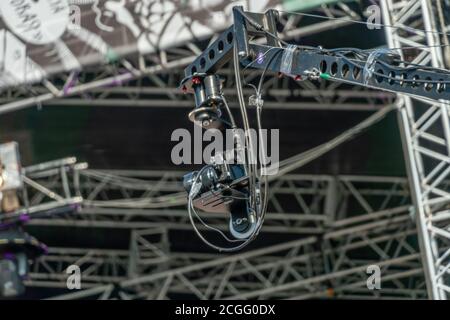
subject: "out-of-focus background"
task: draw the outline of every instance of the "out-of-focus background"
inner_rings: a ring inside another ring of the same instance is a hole
[[[193,97],[177,89],[185,67],[233,22],[231,10],[234,5],[243,5],[250,11],[263,12],[270,8],[280,9],[280,34],[286,42],[311,46],[370,49],[387,46],[386,28],[369,30],[365,23],[373,13],[367,8],[380,5],[379,1],[352,0],[180,1],[175,0],[85,1],[31,1],[28,8],[6,1],[0,5],[0,85],[0,143],[17,142],[25,178],[9,209],[6,204],[1,210],[5,223],[0,234],[11,242],[26,233],[39,241],[45,254],[31,258],[27,275],[23,277],[25,292],[13,298],[119,298],[123,299],[318,298],[427,298],[425,276],[419,249],[413,206],[404,158],[395,94],[331,82],[295,81],[287,77],[268,76],[264,85],[263,127],[280,129],[280,160],[292,158],[293,169],[271,181],[268,217],[259,237],[243,251],[234,254],[218,253],[207,248],[194,233],[188,219],[181,179],[183,174],[201,166],[174,165],[171,160],[171,133],[178,128],[194,129],[187,116],[194,105]],[[411,15],[398,23],[421,29],[425,28],[422,5],[430,4],[438,30],[449,31],[449,1],[388,1],[393,21],[407,13]],[[239,113],[232,67],[227,65],[218,73],[225,78],[224,90],[234,112]],[[385,278],[381,290],[369,290],[366,285],[367,266],[379,265]],[[330,141],[336,141],[336,146],[320,156],[304,163],[297,155]],[[81,271],[81,290],[67,289],[67,267],[77,264]],[[427,44],[426,34],[407,32],[398,34],[408,39],[403,45]],[[50,33],[44,22],[53,14],[68,15],[56,22]],[[226,230],[226,217],[210,216],[211,222]],[[35,14],[35,26],[19,19],[28,11]],[[374,120],[362,130],[344,135],[368,118]],[[245,76],[249,82],[259,80],[259,73],[246,70]],[[7,252],[19,253],[18,243],[3,250],[5,262]],[[414,102],[422,115],[428,107],[425,103]],[[443,7],[443,16],[439,15],[438,4]]]

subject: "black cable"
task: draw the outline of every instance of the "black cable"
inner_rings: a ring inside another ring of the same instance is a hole
[[[337,17],[332,17],[314,14],[305,13],[299,12],[291,12],[280,10],[279,11],[279,12],[287,14],[302,16],[306,16],[316,18],[331,20],[338,20],[350,22],[358,24],[376,26],[381,26],[386,28],[399,29],[408,30],[416,32],[420,32],[434,34],[438,34],[443,35],[450,36],[450,33],[436,31],[434,30],[427,30],[421,29],[405,26],[397,26],[379,23],[372,23],[345,18]]]
[[[377,76],[385,78],[389,80],[392,80],[404,83],[414,83],[435,84],[450,84],[450,81],[444,81],[446,80],[441,81],[433,80],[411,79],[401,79],[389,76],[382,73],[376,72],[375,71],[371,73]],[[340,56],[342,59],[351,64],[361,69],[364,69],[365,65],[360,65],[356,63],[344,56]],[[401,68],[400,71],[408,71],[408,68]],[[386,64],[388,67],[392,67],[390,65]],[[381,62],[379,61],[375,61],[379,63]]]
[[[266,73],[272,62],[279,54],[279,53],[283,51],[278,51],[274,54],[273,54],[267,63],[264,69],[263,70],[262,75],[261,75],[257,90],[257,94],[260,95],[261,93],[262,84]]]
[[[246,20],[247,21],[256,29],[259,31],[263,32],[268,35],[277,40],[281,43],[285,45],[289,45],[288,43],[276,35],[268,31],[260,24],[254,20],[254,19],[247,15],[245,11],[244,11],[240,8],[238,8],[239,11]]]
[[[196,184],[199,183],[199,177],[202,175],[203,171],[212,166],[208,165],[202,168],[194,179],[193,183],[188,199],[188,207],[189,217],[192,227],[193,225],[194,230],[199,238],[206,244],[212,248],[219,251],[230,252],[236,251],[241,249],[247,245],[248,240],[234,239],[236,240],[230,239],[220,230],[216,228],[212,227],[205,223],[201,217],[197,213],[193,205],[193,198],[192,191]],[[214,245],[205,238],[200,232],[196,226],[192,214],[192,209],[197,218],[207,229],[218,232],[226,241],[231,242],[245,242],[233,248],[226,248]]]
[[[450,74],[450,70],[442,69],[434,67],[426,66],[417,64],[403,60],[395,59],[394,62],[401,63],[413,66],[414,67],[406,67],[396,66],[392,65],[378,59],[377,62],[387,67],[400,71],[404,71],[417,70],[421,69],[424,70],[433,71],[444,74]],[[335,49],[323,49],[323,53],[332,53],[332,55],[338,55],[342,57],[345,55],[343,52],[352,53],[358,55],[364,54],[366,58],[369,56],[364,53],[373,53],[376,49],[367,50],[363,50],[355,48],[337,48]]]
[[[266,212],[267,212],[268,198],[269,186],[267,169],[266,165],[261,162],[260,171],[260,177],[259,175],[260,181],[263,173],[264,175],[264,191],[260,195],[261,199],[260,202],[262,206],[260,212],[261,210],[261,215],[260,219],[261,219],[258,230],[256,230],[256,234],[258,234],[264,223]],[[260,142],[261,146],[261,153],[263,157],[265,154],[265,149],[261,132],[262,128],[261,113],[262,115],[262,107],[258,105],[257,112],[257,123],[259,135]],[[265,172],[261,173],[261,172],[264,167],[264,171]]]
[[[445,74],[450,74],[450,70],[443,69],[434,67],[426,66],[421,65],[406,61],[402,60],[395,60],[395,62],[400,63],[401,63],[413,66],[412,68],[409,67],[404,69],[411,70],[416,70],[420,69],[432,71]]]
[[[261,228],[261,222],[264,217],[264,214],[256,215],[255,227],[247,239],[231,240],[220,230],[206,224],[198,214],[193,205],[193,199],[196,195],[193,191],[198,183],[199,177],[207,167],[208,169],[212,165],[207,165],[201,169],[194,180],[188,200],[188,205],[189,217],[194,230],[203,242],[212,248],[220,251],[231,252],[239,250],[243,248],[251,242],[256,236]],[[255,191],[256,189],[256,165],[253,164],[252,146],[251,135],[247,135],[248,140],[247,147],[248,155],[247,172],[249,179],[249,188],[251,207],[254,208],[256,213],[261,212],[257,207]],[[218,232],[224,239],[230,242],[242,242],[241,244],[231,248],[220,247],[209,242],[199,231],[196,226],[192,213],[193,211],[196,217],[207,229]],[[250,127],[243,94],[240,76],[239,59],[237,55],[237,47],[234,45],[234,65],[236,77],[236,85],[238,93],[238,98],[245,130],[249,132]],[[236,127],[235,121],[227,102],[224,98],[224,105],[228,113],[233,126]],[[219,197],[243,200],[249,200],[246,198],[231,196],[221,196]],[[210,191],[214,194],[214,190]]]
[[[222,95],[223,102],[228,114],[228,116],[230,120],[232,129],[233,129],[237,128],[235,120],[230,108],[224,95]]]
[[[248,161],[247,166],[247,173],[249,177],[249,187],[252,193],[255,185],[255,173],[253,162],[253,145],[250,132],[250,127],[248,119],[244,97],[242,90],[242,85],[240,75],[240,70],[239,59],[237,51],[237,46],[234,46],[234,69],[235,73],[236,85],[238,100],[241,112],[245,132],[247,133],[245,138],[248,141],[247,146],[247,157]],[[251,195],[251,200],[255,201],[254,195]],[[255,207],[255,203],[253,202],[251,206]]]

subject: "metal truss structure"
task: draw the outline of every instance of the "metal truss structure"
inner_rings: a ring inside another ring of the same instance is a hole
[[[367,276],[366,271],[368,266],[376,263],[382,268],[385,279],[384,286],[386,297],[397,296],[409,297],[413,294],[423,294],[423,283],[420,279],[422,273],[419,257],[415,248],[409,246],[407,238],[415,233],[409,229],[403,221],[401,228],[406,232],[399,232],[398,226],[392,226],[398,234],[387,237],[377,233],[376,228],[354,227],[353,231],[346,228],[335,233],[324,233],[322,242],[314,237],[310,237],[211,261],[202,262],[122,282],[121,289],[135,289],[140,297],[151,298],[173,298],[180,294],[186,294],[201,299],[256,299],[279,298],[343,297],[349,295],[360,296],[365,293],[368,297],[377,296],[377,292],[368,290],[366,286]],[[374,256],[357,259],[353,254],[362,248],[373,249]],[[377,252],[377,249],[385,248],[390,245],[391,252],[382,250]],[[402,282],[403,278],[408,278],[409,285]],[[386,229],[382,227],[381,232],[385,235]],[[320,252],[315,246],[320,245]]]
[[[161,206],[156,199],[172,195],[175,200],[181,190],[180,175],[174,172],[128,171],[104,171],[87,169],[79,171],[79,192],[86,200],[82,212],[64,217],[32,219],[32,225],[127,228],[133,229],[130,241],[130,250],[50,249],[50,254],[37,261],[30,275],[29,286],[64,288],[67,275],[64,271],[70,264],[81,265],[84,290],[55,298],[62,299],[96,297],[104,299],[160,299],[186,297],[203,299],[222,298],[244,299],[249,298],[424,298],[426,295],[407,180],[402,178],[342,176],[284,175],[271,182],[270,209],[267,220],[262,233],[270,232],[292,234],[304,239],[269,246],[225,257],[216,254],[194,253],[182,253],[169,250],[166,230],[191,230],[181,203],[164,201],[164,207],[154,208],[155,204]],[[367,290],[367,267],[375,264],[381,268],[383,276],[382,290]],[[211,222],[225,229],[224,217],[213,217]]]
[[[32,106],[52,105],[79,106],[85,105],[94,106],[117,106],[132,105],[136,107],[191,107],[192,103],[176,89],[182,77],[182,69],[194,60],[197,55],[202,51],[193,40],[180,47],[164,50],[154,55],[140,56],[135,59],[122,59],[117,64],[61,75],[37,85],[12,88],[4,92],[0,107],[0,114]],[[324,85],[319,86],[309,81],[302,82],[294,87],[290,86],[288,79],[281,81],[268,81],[264,86],[269,98],[264,108],[289,109],[320,109],[332,107],[337,110],[358,110],[365,111],[376,110],[394,96],[390,94],[377,92],[362,88],[347,88],[338,84]],[[362,20],[361,16],[344,3],[323,4],[316,12],[334,18],[340,18],[344,20],[319,20],[311,24],[305,23],[303,17],[293,16],[280,17],[284,28],[280,35],[285,40],[313,35],[324,31],[331,30],[352,24],[350,20]],[[228,73],[225,94],[235,94],[232,71],[225,70],[224,75]],[[302,98],[303,103],[290,103],[291,98]],[[247,82],[257,75],[248,74]],[[211,42],[215,40],[216,36],[212,36]]]
[[[57,297],[57,299],[85,298],[97,295],[101,298],[140,299],[165,299],[185,297],[201,299],[250,299],[285,298],[294,299],[321,298],[424,298],[427,294],[418,249],[414,243],[416,232],[412,218],[407,214],[396,218],[378,218],[375,223],[358,223],[351,219],[341,221],[342,227],[338,230],[325,233],[322,238],[310,237],[220,258],[214,255],[182,254],[171,253],[167,269],[162,271],[139,276],[113,284],[102,284],[87,290]],[[374,264],[381,268],[383,275],[382,290],[367,290],[367,269]],[[111,287],[116,289],[113,297]]]
[[[450,216],[449,212],[450,136],[450,105],[442,103],[430,105],[425,101],[415,102],[402,96],[399,103],[399,116],[410,179],[385,177],[284,175],[271,182],[268,216],[262,232],[293,234],[303,238],[295,241],[274,244],[229,256],[199,253],[181,253],[170,250],[168,231],[173,230],[191,230],[185,209],[185,198],[177,172],[89,170],[70,159],[24,169],[26,188],[21,196],[23,208],[14,214],[36,215],[29,223],[36,226],[71,226],[95,228],[126,228],[132,231],[128,250],[65,248],[50,248],[50,255],[39,258],[32,267],[27,286],[65,288],[67,266],[75,263],[81,267],[84,290],[56,297],[61,300],[93,297],[104,299],[170,299],[185,298],[212,299],[231,299],[382,298],[420,298],[447,299],[450,294]],[[68,74],[29,88],[16,88],[8,91],[0,109],[1,113],[41,104],[111,106],[129,104],[131,98],[136,106],[192,106],[184,98],[173,92],[180,79],[172,70],[181,68],[192,62],[201,51],[195,43],[187,43],[181,48],[170,49],[149,57],[140,57],[135,61],[122,61],[101,71]],[[388,29],[387,36],[390,47],[427,46],[419,54],[404,50],[405,58],[415,57],[414,62],[445,68],[438,33],[413,31],[408,26],[429,30],[437,30],[433,2],[426,0],[381,0],[385,24],[397,26]],[[373,110],[391,100],[393,96],[364,89],[345,89],[334,83],[322,88],[306,80],[294,88],[285,80],[266,83],[268,95],[267,108],[316,108],[332,103],[336,109]],[[285,39],[308,35],[352,23],[340,20],[324,21],[305,27],[298,16],[291,15],[284,20],[285,29],[281,36]],[[362,19],[343,3],[322,6],[323,13],[331,17],[347,17],[356,20]],[[367,285],[367,272],[374,264],[382,270],[382,290],[368,290]],[[211,215],[209,223],[226,230],[225,217]],[[293,97],[307,98],[306,104],[294,106],[286,103]],[[82,210],[77,213],[64,214],[65,209],[81,203],[83,198]],[[233,94],[231,76],[224,93]],[[38,214],[59,212],[62,208],[62,214],[50,217]],[[245,76],[249,82],[253,76],[249,73]],[[130,85],[118,87],[113,86],[126,83]]]
[[[414,101],[408,97],[400,97],[399,108],[399,122],[401,127],[404,150],[408,164],[409,175],[414,203],[417,210],[416,214],[424,265],[426,272],[430,299],[450,299],[450,189],[446,181],[450,175],[450,105],[446,102],[430,104],[426,101]],[[448,37],[450,26],[442,30],[437,23],[439,1],[421,0],[410,1],[400,0],[382,0],[382,11],[385,24],[396,27],[385,29],[389,47],[401,49],[404,58],[418,64],[448,69],[443,54],[443,38]],[[426,30],[426,32],[419,31],[411,27]],[[419,47],[413,50],[407,48],[412,46]]]
[[[277,178],[270,184],[269,207],[264,228],[264,232],[318,234],[322,233],[337,220],[348,217],[348,211],[353,216],[383,212],[395,214],[410,208],[410,199],[407,179],[392,177],[306,175],[296,174],[287,174]],[[33,219],[30,223],[34,225],[124,228],[139,229],[159,226],[173,229],[190,230],[191,226],[186,213],[186,196],[181,183],[182,173],[163,171],[134,171],[130,170],[112,171],[86,169],[77,171],[79,186],[77,193],[83,197],[83,210],[78,214],[46,218]],[[207,218],[210,223],[220,228],[227,229],[226,216],[210,213]]]
[[[169,259],[168,252],[168,248],[169,244],[166,229],[156,227],[151,229],[133,231],[131,234],[129,250],[88,249],[84,248],[50,248],[48,255],[42,256],[35,262],[30,270],[29,278],[26,282],[27,286],[62,288],[66,288],[67,275],[66,270],[71,265],[76,265],[80,268],[83,281],[82,288],[85,289],[96,287],[102,283],[117,283],[135,275],[158,272],[167,268],[167,264]]]
[[[0,213],[0,221],[6,224],[29,220],[31,218],[75,211],[81,206],[82,198],[77,190],[78,187],[77,172],[88,167],[85,163],[77,163],[75,158],[72,157],[31,166],[24,168],[22,176],[24,184],[23,188],[17,191],[18,198],[20,207],[13,212]]]

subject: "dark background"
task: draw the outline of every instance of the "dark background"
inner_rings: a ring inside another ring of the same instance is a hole
[[[190,167],[173,165],[170,158],[171,150],[176,143],[169,140],[174,129],[193,127],[187,118],[188,108],[136,108],[131,104],[121,107],[53,106],[34,107],[0,116],[0,142],[17,141],[20,145],[23,166],[74,155],[81,161],[87,161],[91,169],[155,169],[189,171]],[[384,119],[362,134],[302,168],[298,172],[316,174],[338,174],[404,176],[405,170],[396,115],[393,111]],[[305,151],[327,141],[370,116],[373,112],[361,111],[322,111],[266,110],[263,114],[263,124],[265,128],[280,128],[280,160]],[[50,246],[67,247],[128,248],[129,230],[83,228],[27,227],[27,231]],[[383,30],[367,32],[364,26],[352,25],[308,38],[296,39],[300,43],[310,45],[321,45],[327,48],[344,47],[372,48],[384,43]],[[176,236],[171,234],[172,250],[196,250],[204,245],[190,232],[177,232]],[[280,236],[276,239],[260,238],[249,248],[296,238],[292,235]],[[26,298],[34,298],[56,293],[53,289],[39,289],[29,288]]]

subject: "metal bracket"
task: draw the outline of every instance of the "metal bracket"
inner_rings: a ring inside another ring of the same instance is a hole
[[[180,87],[183,91],[192,93],[192,79],[198,76],[215,73],[227,63],[231,60],[234,45],[237,46],[239,56],[242,62],[246,60],[251,61],[256,58],[256,54],[249,45],[250,37],[265,36],[268,44],[273,47],[281,47],[279,41],[265,32],[257,29],[254,24],[261,26],[272,34],[277,35],[276,27],[278,16],[278,12],[274,10],[269,10],[264,14],[248,12],[244,11],[242,6],[237,6],[233,8],[234,24],[226,30],[201,54],[189,65],[184,70],[185,77],[182,81]],[[248,22],[247,18],[252,20],[253,24]]]

